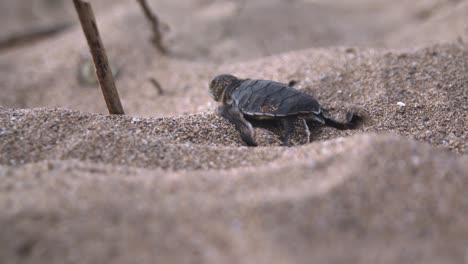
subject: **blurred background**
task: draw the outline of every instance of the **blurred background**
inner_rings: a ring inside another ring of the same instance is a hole
[[[188,59],[221,62],[256,58],[286,51],[315,47],[346,46],[385,47],[407,47],[441,41],[448,41],[468,35],[468,26],[465,18],[468,11],[466,0],[417,0],[413,1],[399,0],[296,0],[186,0],[182,1],[162,0],[148,0],[149,4],[165,25],[163,32],[165,42],[172,53]],[[71,0],[0,0],[0,47],[4,49],[20,44],[26,44],[44,37],[66,31],[78,24]],[[107,15],[124,16],[123,23],[134,26],[130,30],[145,31],[148,25],[138,24],[139,16],[144,16],[136,8],[134,12],[124,12],[118,7],[138,6],[137,1],[109,0],[96,0],[91,2],[98,16]]]

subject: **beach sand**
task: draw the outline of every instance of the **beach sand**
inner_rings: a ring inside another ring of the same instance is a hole
[[[164,1],[149,1],[170,29],[165,34],[165,42],[171,53],[161,56],[149,42],[150,30],[138,6],[128,0],[97,4],[98,23],[111,63],[118,71],[116,82],[126,115],[108,116],[98,85],[80,83],[77,77],[80,69],[89,56],[81,29],[77,24],[49,38],[0,50],[0,255],[0,263],[464,263],[468,261],[468,165],[467,147],[468,95],[468,42],[468,1],[353,1],[256,1],[244,3],[228,1],[190,0],[183,5]],[[293,147],[280,147],[280,130],[273,127],[255,127],[258,147],[246,147],[232,124],[216,115],[216,104],[208,93],[208,85],[213,76],[228,72],[242,78],[268,79],[282,82],[297,81],[296,88],[312,95],[339,120],[351,109],[367,117],[363,125],[354,130],[313,129],[310,144],[305,144],[305,134],[300,128],[293,134]],[[163,95],[150,83],[152,77],[161,84]]]

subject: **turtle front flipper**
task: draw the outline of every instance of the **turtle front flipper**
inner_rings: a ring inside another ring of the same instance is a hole
[[[283,131],[282,138],[282,145],[285,146],[291,146],[290,140],[291,136],[294,132],[295,128],[294,123],[296,119],[295,117],[284,117],[286,118],[281,118],[280,121],[282,128],[282,133]]]
[[[247,145],[252,146],[257,146],[255,139],[255,132],[250,122],[247,121],[237,107],[231,105],[226,106],[222,106],[218,108],[218,114],[223,117],[227,119],[234,124],[236,128],[239,132],[242,139]]]

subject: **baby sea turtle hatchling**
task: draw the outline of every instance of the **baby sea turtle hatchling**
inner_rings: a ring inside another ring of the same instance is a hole
[[[307,135],[307,144],[310,140],[310,132],[307,122],[311,122],[336,128],[342,130],[355,128],[361,120],[361,116],[348,112],[346,122],[340,122],[333,119],[322,109],[320,105],[312,96],[297,90],[285,84],[267,80],[239,79],[232,75],[224,74],[216,77],[211,81],[209,88],[214,100],[223,104],[218,108],[218,115],[222,116],[234,124],[244,142],[250,146],[257,146],[255,139],[255,133],[251,123],[246,119],[254,119],[258,120],[271,119],[278,120],[282,128],[283,133],[282,137],[283,145],[290,146],[290,138],[295,129],[294,124],[297,119],[301,120]]]

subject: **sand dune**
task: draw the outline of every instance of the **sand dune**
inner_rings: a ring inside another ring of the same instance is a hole
[[[453,263],[463,261],[467,236],[466,221],[468,205],[465,198],[467,158],[397,136],[360,135],[344,139],[321,142],[293,149],[276,148],[268,151],[279,155],[267,163],[265,158],[256,165],[227,170],[166,171],[158,168],[150,169],[154,164],[139,168],[117,165],[107,165],[68,159],[64,161],[51,160],[12,167],[1,166],[1,225],[10,227],[2,230],[0,256],[5,259],[42,263],[85,262],[95,263],[109,261],[114,263],[167,261],[181,263],[202,263],[268,262],[273,259],[281,263],[308,263],[312,261],[408,263],[414,262]],[[202,167],[206,165],[204,160],[191,160]],[[221,147],[217,153],[223,159],[226,150]],[[133,165],[142,166],[140,161],[132,161]],[[235,161],[239,156],[232,152]]]

